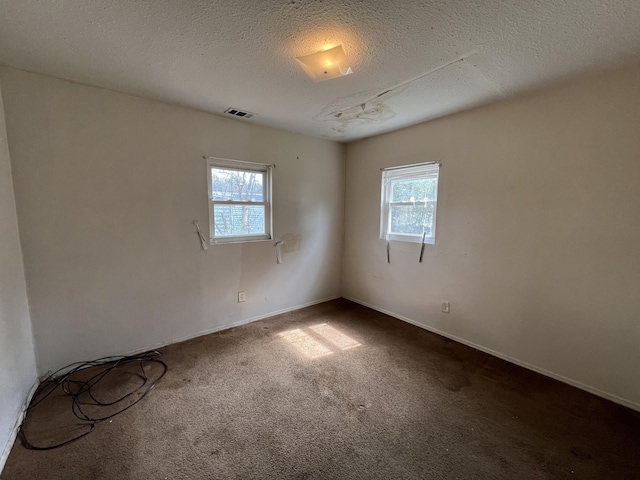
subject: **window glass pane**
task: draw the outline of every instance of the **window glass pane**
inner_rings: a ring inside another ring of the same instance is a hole
[[[425,231],[427,237],[433,236],[434,228],[433,222],[434,218],[435,204],[418,204],[414,205],[391,206],[389,212],[390,234],[410,234],[421,235]]]
[[[214,219],[215,237],[224,236],[257,235],[265,234],[265,206],[261,205],[214,205]]]
[[[437,177],[428,178],[393,180],[391,186],[391,202],[415,202],[434,201],[437,195]]]
[[[263,202],[264,194],[264,173],[260,172],[244,171],[212,167],[211,172],[212,183],[211,187],[212,195],[212,199],[218,201],[248,201]]]

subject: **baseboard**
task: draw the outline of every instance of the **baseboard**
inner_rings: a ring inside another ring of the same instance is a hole
[[[243,325],[274,316],[322,303],[341,298],[341,295],[336,295],[294,306],[260,315],[258,316],[251,317],[227,324],[222,325],[209,329],[201,331],[195,334],[174,339],[155,345],[129,352],[127,355],[133,355],[145,352],[151,350],[157,349],[203,336]]]
[[[23,405],[9,437],[0,457],[0,476],[11,451],[18,433],[20,427],[24,419],[27,409],[30,404],[34,394],[35,394],[36,390],[40,383],[39,379],[36,377],[32,386],[27,395],[27,397]]]
[[[352,297],[345,296],[343,298],[380,312],[439,335],[450,339],[501,359],[549,377],[580,389],[600,397],[606,399],[634,410],[640,412],[640,404],[634,402],[585,384],[567,377],[555,373],[501,353],[491,349],[429,326],[420,323],[409,318],[384,309]]]

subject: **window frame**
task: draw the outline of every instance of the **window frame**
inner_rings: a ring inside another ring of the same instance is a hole
[[[272,191],[272,177],[273,165],[214,157],[206,157],[207,163],[208,200],[209,210],[209,233],[211,245],[235,243],[241,243],[269,241],[273,239]],[[263,202],[247,201],[238,201],[230,200],[226,201],[218,200],[213,200],[212,181],[212,168],[217,168],[244,172],[261,173],[264,175],[263,184]],[[259,234],[252,234],[229,236],[215,236],[215,205],[257,205],[264,206],[265,210],[265,233]]]
[[[381,193],[380,228],[380,238],[384,240],[400,241],[414,243],[435,244],[437,231],[436,224],[440,177],[440,168],[441,164],[438,162],[430,162],[426,163],[396,166],[381,169]],[[391,226],[390,207],[397,206],[413,206],[415,205],[433,205],[433,212],[432,233],[428,236],[425,235],[424,242],[422,234],[395,233],[390,232]],[[391,202],[392,188],[394,181],[413,179],[433,178],[435,176],[436,182],[436,194],[434,200],[411,202]]]

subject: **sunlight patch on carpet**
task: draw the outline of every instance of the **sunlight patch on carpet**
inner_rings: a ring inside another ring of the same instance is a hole
[[[335,353],[300,329],[293,329],[293,330],[282,332],[278,335],[291,344],[302,353],[310,359],[314,359]]]
[[[300,352],[304,354],[307,358],[314,359],[352,349],[362,344],[335,328],[325,323],[321,323],[313,326],[289,330],[279,333],[278,336],[292,345]]]
[[[311,330],[342,350],[348,350],[360,346],[361,344],[352,338],[333,327],[325,323],[320,324],[309,327]]]

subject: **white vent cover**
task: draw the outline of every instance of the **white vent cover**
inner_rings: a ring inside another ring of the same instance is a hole
[[[256,114],[244,111],[234,108],[228,108],[224,113],[238,117],[244,118],[247,119],[251,118],[256,115]]]

